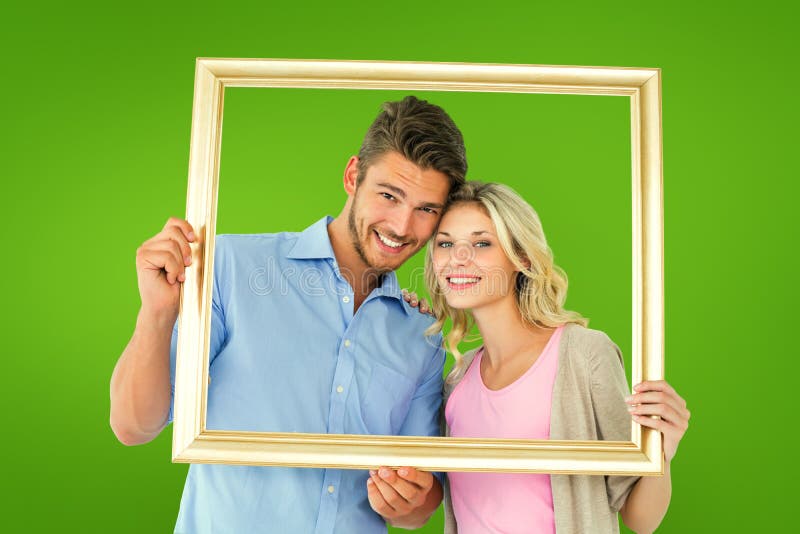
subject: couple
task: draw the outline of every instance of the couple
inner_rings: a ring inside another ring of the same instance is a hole
[[[443,109],[412,97],[387,104],[370,127],[357,157],[350,158],[343,175],[347,201],[337,219],[324,218],[301,233],[219,236],[216,249],[207,424],[208,429],[367,434],[438,435],[444,353],[440,328],[448,317],[454,322],[446,344],[458,361],[445,386],[445,417],[449,435],[568,439],[629,439],[630,418],[663,431],[668,465],[685,430],[688,414],[681,398],[664,382],[640,384],[629,398],[618,350],[603,334],[585,329],[580,315],[563,310],[567,282],[554,265],[536,215],[526,203],[504,186],[464,182],[467,167],[462,134]],[[668,507],[670,492],[669,468],[662,478],[451,473],[448,478],[407,467],[369,471],[214,465],[191,465],[185,486],[175,532],[385,532],[386,523],[413,529],[425,523],[444,497],[450,531],[468,532],[615,532],[618,509],[627,525],[639,531],[653,531]],[[120,442],[130,445],[152,441],[171,420],[179,287],[191,262],[189,243],[196,239],[188,222],[171,218],[161,232],[138,248],[136,264],[142,304],[132,338],[117,363],[111,382],[111,425]],[[394,271],[433,237],[425,264],[435,320],[416,312],[405,302]],[[481,350],[461,356],[457,345],[468,329],[470,310],[485,342]],[[261,273],[269,264],[275,291],[254,290],[253,273]]]

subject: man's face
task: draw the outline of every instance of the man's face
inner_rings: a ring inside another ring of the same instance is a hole
[[[364,180],[355,187],[348,222],[350,236],[356,251],[367,266],[380,272],[388,272],[396,269],[417,252],[431,236],[438,223],[449,192],[450,182],[444,173],[431,169],[423,170],[396,152],[388,152],[367,168]]]

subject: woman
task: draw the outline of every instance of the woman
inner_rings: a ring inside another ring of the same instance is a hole
[[[620,352],[604,333],[586,328],[587,321],[577,313],[563,309],[568,280],[554,262],[535,211],[511,189],[499,184],[470,182],[455,195],[430,244],[426,260],[426,278],[436,322],[429,332],[439,331],[447,319],[453,323],[445,344],[457,360],[445,384],[446,435],[465,437],[586,440],[630,440],[631,420],[663,432],[666,467],[662,477],[642,477],[477,473],[449,473],[445,492],[446,532],[472,533],[503,532],[618,532],[617,511],[627,526],[638,532],[651,532],[658,526],[667,510],[671,491],[669,464],[687,427],[689,415],[684,401],[663,381],[641,383],[629,397]],[[457,347],[475,320],[484,346],[462,355]]]

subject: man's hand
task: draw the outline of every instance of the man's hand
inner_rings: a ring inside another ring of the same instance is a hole
[[[425,299],[419,299],[415,292],[409,292],[405,289],[402,289],[403,298],[407,302],[413,307],[418,307],[419,312],[425,314],[432,314],[430,307]]]
[[[438,506],[441,499],[441,485],[430,472],[422,471],[409,467],[401,467],[396,470],[384,466],[375,471],[370,471],[370,477],[367,481],[367,489],[369,502],[372,508],[392,525],[396,527],[407,528],[417,528],[423,525]]]
[[[173,328],[179,309],[180,287],[185,278],[185,268],[192,263],[192,251],[189,243],[196,241],[191,225],[185,220],[171,218],[157,235],[143,243],[136,252],[136,264],[139,290],[142,302],[133,336],[117,362],[111,379],[110,390],[111,405],[110,424],[117,438],[126,445],[134,445],[148,442],[155,438],[167,424],[171,399],[170,376],[170,345]]]
[[[663,434],[665,458],[668,464],[676,453],[680,441],[688,428],[690,413],[686,406],[686,402],[665,380],[642,382],[634,387],[634,394],[625,399],[634,420],[641,425],[659,430]],[[649,417],[653,415],[659,416],[659,418]]]
[[[192,263],[192,253],[189,243],[194,242],[196,238],[192,227],[187,221],[173,217],[168,220],[161,232],[143,243],[136,253],[136,264],[139,290],[142,303],[142,311],[145,315],[172,324],[177,317],[179,306],[179,295],[181,283],[185,280],[185,267]]]

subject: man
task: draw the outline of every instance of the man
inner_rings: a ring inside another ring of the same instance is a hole
[[[434,232],[450,192],[463,183],[467,165],[461,133],[443,109],[410,96],[399,102],[388,103],[370,127],[357,157],[351,157],[344,171],[345,205],[337,219],[324,218],[301,233],[219,236],[216,247],[207,426],[212,429],[326,433],[437,435],[444,355],[440,340],[422,336],[431,319],[412,310],[404,301],[393,271],[419,250]],[[424,524],[441,501],[441,484],[431,474],[410,468],[380,469],[373,473],[351,470],[278,468],[192,464],[183,494],[176,532],[360,532],[386,532],[385,522],[412,529]],[[171,420],[179,288],[191,259],[189,244],[196,239],[188,222],[170,218],[163,230],[137,250],[137,275],[142,303],[133,337],[118,361],[111,382],[111,425],[119,440],[128,445],[150,442]]]

